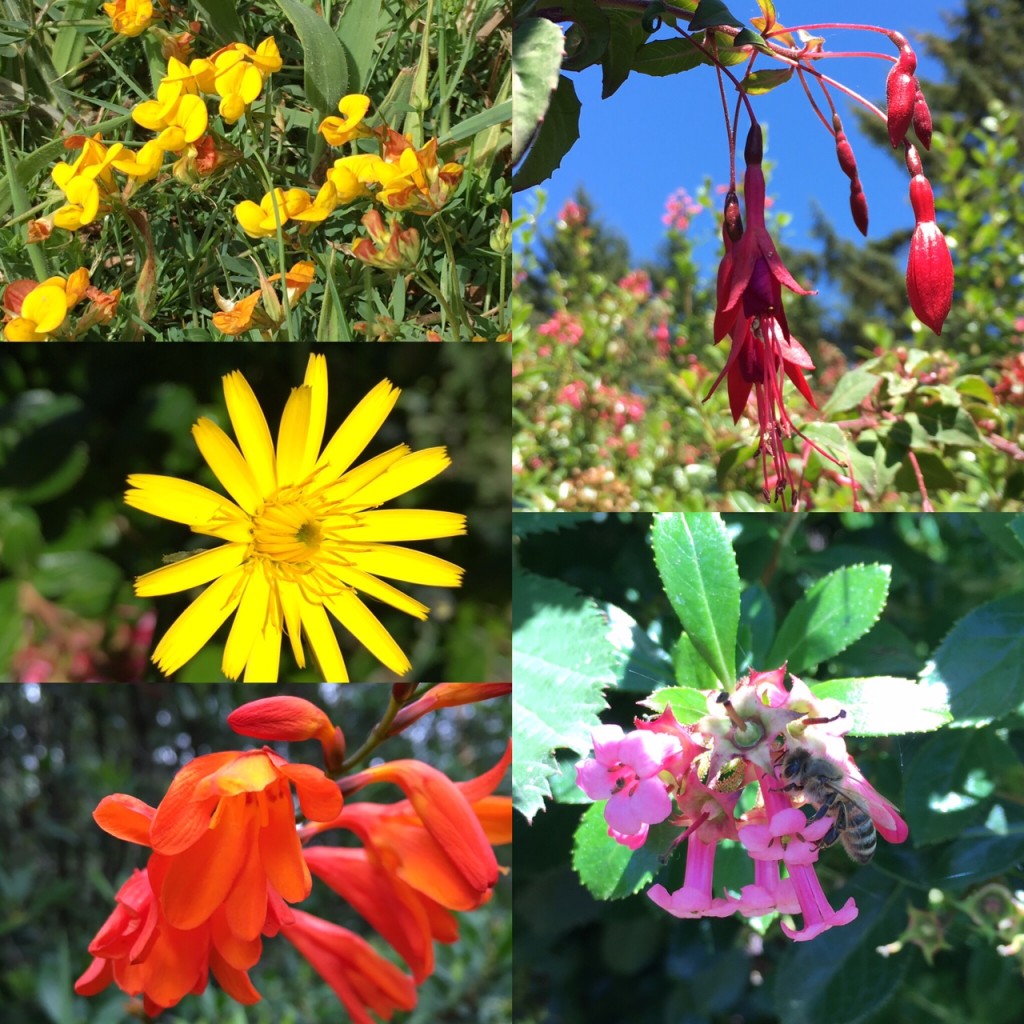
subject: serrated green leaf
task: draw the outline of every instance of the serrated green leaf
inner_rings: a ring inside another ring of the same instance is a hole
[[[656,831],[652,829],[647,841],[639,850],[634,851],[610,838],[603,813],[606,800],[591,806],[583,815],[574,837],[573,852],[573,865],[582,883],[596,898],[604,900],[620,899],[634,894],[649,883],[662,866],[659,851],[667,848],[668,842],[658,842]]]
[[[744,24],[728,8],[721,0],[701,0],[690,23],[690,31],[701,29],[727,25],[735,28],[744,29]]]
[[[1006,525],[1019,543],[1024,547],[1024,514],[1018,514]]]
[[[682,724],[692,724],[708,714],[707,698],[700,690],[685,686],[658,689],[640,704],[659,715],[666,706],[670,707],[677,721]]]
[[[616,652],[607,639],[607,624],[593,602],[562,582],[523,572],[516,574],[513,593],[513,734],[514,738],[513,795],[515,805],[529,820],[540,810],[550,793],[549,778],[558,770],[553,752],[566,747],[582,755],[591,748],[590,730],[600,724],[598,713],[606,707],[602,690],[614,682]]]
[[[518,162],[538,127],[542,123],[558,83],[564,47],[564,38],[558,26],[547,19],[533,18],[525,21],[513,31],[513,139],[511,159],[513,164]]]
[[[319,115],[336,114],[338,101],[348,92],[348,57],[337,35],[321,14],[298,0],[275,0],[291,23],[302,46],[305,96]]]
[[[958,621],[936,649],[921,678],[924,683],[945,685],[949,694],[950,709],[956,725],[980,725],[998,719],[1024,706],[1024,594],[1016,593],[994,600],[974,609]]]
[[[615,93],[628,76],[638,51],[647,36],[640,23],[632,12],[610,11],[608,15],[611,31],[607,48],[602,57],[602,99],[606,99]]]
[[[723,684],[731,687],[735,681],[735,652],[740,603],[740,586],[735,557],[726,528],[719,516],[709,513],[662,514],[655,518],[652,533],[656,564],[669,600],[694,646]]]
[[[945,687],[940,684],[930,685],[901,677],[876,676],[859,678],[837,679],[812,684],[812,689],[817,697],[834,699],[840,702],[852,720],[850,735],[885,735],[934,731],[952,720]]]
[[[546,112],[529,149],[512,178],[512,189],[518,191],[539,184],[548,178],[560,165],[562,159],[579,137],[579,118],[581,105],[572,82],[566,76],[562,75]],[[515,103],[513,121],[515,121]]]
[[[886,603],[891,573],[890,566],[875,565],[842,567],[819,580],[795,604],[782,624],[763,669],[771,669],[787,663],[790,671],[798,674],[841,652],[866,633],[878,619]]]

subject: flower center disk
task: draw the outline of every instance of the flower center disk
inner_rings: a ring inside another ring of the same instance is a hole
[[[253,519],[253,541],[256,554],[278,562],[303,563],[315,558],[323,541],[323,528],[320,520],[303,503],[294,501],[282,502],[270,501]]]

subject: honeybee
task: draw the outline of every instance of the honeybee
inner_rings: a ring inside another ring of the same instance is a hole
[[[827,815],[832,821],[832,826],[818,843],[819,848],[825,848],[840,840],[851,859],[859,864],[867,864],[873,857],[876,846],[876,830],[869,812],[860,798],[843,787],[845,777],[841,768],[829,759],[813,756],[807,749],[797,748],[786,752],[781,763],[781,777],[786,784],[784,790],[802,789],[808,801],[817,808],[810,821],[816,821]]]

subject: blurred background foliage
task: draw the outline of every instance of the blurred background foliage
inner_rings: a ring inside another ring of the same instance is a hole
[[[310,346],[249,346],[242,360],[232,348],[217,346],[134,346],[129,349],[80,344],[8,346],[0,368],[0,680],[34,682],[159,680],[156,668],[149,664],[143,612],[155,606],[157,640],[191,598],[185,593],[146,603],[132,596],[131,578],[160,566],[163,555],[212,546],[186,528],[127,508],[122,501],[129,472],[176,475],[224,492],[201,458],[189,430],[199,415],[207,415],[232,434],[223,399],[221,375],[240,368],[259,398],[273,435],[290,390],[302,382]],[[440,346],[422,344],[362,350],[359,360],[328,346],[329,398],[327,439],[366,392],[386,376],[402,390],[397,406],[365,453],[368,458],[404,441],[415,450],[445,444],[454,464],[439,477],[389,505],[465,512],[469,536],[413,545],[453,561],[467,569],[462,589],[412,588],[433,611],[425,623],[383,607],[382,620],[411,658],[414,678],[435,681],[501,681],[510,678],[508,643],[509,593],[508,354],[499,346]],[[187,682],[218,681],[226,626],[175,678]],[[339,629],[352,680],[389,682],[394,677]],[[282,659],[283,681],[319,681],[314,669],[299,672],[287,652]]]
[[[0,1009],[6,1024],[108,1024],[145,1018],[138,1003],[113,987],[90,999],[75,996],[73,982],[91,962],[86,948],[113,908],[114,893],[134,868],[144,866],[144,851],[101,832],[90,816],[103,795],[124,791],[156,805],[179,767],[194,757],[219,750],[259,748],[260,742],[235,735],[226,724],[227,713],[254,697],[253,690],[235,683],[203,687],[159,686],[11,686],[0,689]],[[452,946],[436,945],[436,971],[420,988],[417,1009],[395,1017],[396,1023],[505,1024],[511,1017],[511,882],[505,877],[488,906],[459,915],[460,941]],[[244,1008],[225,995],[212,979],[203,996],[189,996],[159,1019],[170,1024],[308,1024],[349,1019],[333,992],[284,938],[265,940],[263,958],[250,974],[263,1000]],[[459,781],[479,775],[502,757],[510,730],[510,700],[500,699],[431,713],[377,749],[377,759],[419,758]],[[345,732],[350,749],[362,742],[387,706],[390,688],[370,685],[323,686],[292,691],[321,705]],[[366,936],[387,956],[389,947],[372,934],[351,909],[317,881],[303,908]],[[318,743],[272,745],[291,761],[323,766]],[[365,799],[389,802],[403,798],[396,786],[368,788]],[[498,848],[499,863],[511,864],[510,848]]]
[[[806,298],[786,304],[791,328],[817,365],[810,379],[817,412],[786,382],[784,393],[798,427],[851,471],[823,458],[797,436],[787,443],[804,510],[876,510],[1017,510],[1024,496],[1024,289],[1024,177],[1020,63],[1024,45],[1024,10],[1018,2],[965,0],[948,16],[949,32],[921,43],[943,65],[944,81],[922,83],[936,117],[936,137],[927,162],[941,228],[953,240],[957,286],[941,339],[916,322],[907,302],[904,267],[912,228],[862,243],[843,241],[821,216],[814,227],[820,250],[803,253],[780,247],[794,275],[831,298],[829,303]],[[715,301],[714,267],[702,266],[695,253],[702,238],[720,239],[719,227],[691,230],[670,197],[666,214],[673,222],[657,261],[632,263],[627,241],[608,229],[582,192],[559,212],[553,229],[539,233],[533,212],[519,221],[514,308],[515,493],[522,506],[542,510],[763,510],[755,420],[731,421],[725,385],[704,401],[728,354],[727,343],[713,344],[710,331]],[[691,182],[699,204],[720,218],[721,199],[710,182]],[[884,125],[854,111],[881,151],[890,151]],[[776,237],[790,216],[777,208],[768,217]]]
[[[903,810],[910,827],[909,841],[896,847],[882,842],[870,867],[858,868],[838,848],[824,852],[817,871],[833,907],[856,897],[858,920],[802,944],[786,940],[776,924],[759,930],[740,918],[676,920],[641,895],[599,903],[581,885],[572,868],[574,834],[585,806],[571,770],[577,756],[561,751],[561,774],[550,780],[555,797],[531,823],[516,815],[515,990],[517,1020],[529,1024],[774,1024],[1017,1021],[1024,1017],[1024,792],[1020,609],[1024,586],[1024,552],[1007,515],[826,514],[724,515],[745,590],[765,589],[778,625],[812,584],[839,567],[872,562],[892,567],[889,600],[880,620],[863,638],[818,668],[816,679],[890,675],[911,678],[935,674],[934,654],[956,623],[962,650],[942,649],[939,670],[957,659],[991,698],[1005,688],[999,711],[976,728],[947,727],[931,733],[850,739],[848,748],[870,782]],[[516,551],[523,578],[539,577],[566,602],[566,585],[609,615],[609,637],[621,623],[615,608],[632,616],[650,649],[671,650],[682,628],[662,588],[650,546],[650,515],[618,514],[525,516]],[[604,695],[609,705],[600,720],[630,728],[644,694],[666,683],[662,677],[646,685],[631,661]],[[672,891],[682,883],[683,856],[678,853],[656,879]],[[723,850],[715,891],[732,863]],[[567,614],[565,606],[534,611]],[[528,619],[531,637],[543,630]],[[998,611],[981,607],[999,598]]]

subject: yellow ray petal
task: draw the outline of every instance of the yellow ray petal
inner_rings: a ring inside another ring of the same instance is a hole
[[[411,541],[461,535],[465,533],[465,515],[443,511],[390,509],[371,511],[359,514],[358,522],[345,530],[346,539],[361,541]]]
[[[207,642],[237,606],[241,596],[240,584],[244,570],[240,567],[215,580],[175,621],[160,640],[151,658],[165,675],[171,675],[194,656]]]
[[[132,489],[125,494],[125,502],[130,506],[153,515],[193,527],[226,517],[244,520],[244,514],[228,498],[200,485],[176,478],[149,474],[130,474],[127,480]]]
[[[175,593],[205,584],[240,565],[246,553],[246,546],[237,544],[226,544],[216,548],[195,554],[138,577],[135,582],[135,592],[137,596],[144,597]]]
[[[302,480],[313,468],[313,460],[306,464],[306,455],[308,447],[310,416],[312,403],[312,388],[306,385],[293,389],[282,414],[278,432],[277,447],[277,474],[279,487],[285,487]]]
[[[328,391],[328,384],[326,358],[322,355],[312,354],[309,359],[303,383],[312,389],[312,400],[307,438],[306,462],[311,469],[315,464],[320,453],[326,422]]]
[[[451,462],[443,446],[410,453],[388,468],[386,472],[365,487],[352,495],[352,501],[366,507],[374,507],[384,503],[399,495],[409,492],[442,472]]]
[[[349,552],[348,556],[359,569],[377,576],[428,586],[456,587],[461,585],[464,570],[459,566],[433,555],[408,548],[387,544],[374,544],[356,552]]]
[[[269,624],[258,633],[246,664],[244,683],[270,683],[278,681],[282,634],[279,627]]]
[[[338,502],[347,500],[350,496],[379,477],[393,465],[409,454],[410,450],[407,445],[401,444],[373,458],[351,470],[334,483],[325,489],[325,497],[332,501]]]
[[[269,619],[268,610],[270,587],[266,574],[258,564],[249,574],[225,647],[222,662],[222,670],[229,679],[236,680],[245,668],[258,635],[265,627]]]
[[[298,585],[292,582],[279,579],[277,588],[284,622],[288,633],[290,645],[297,664],[301,669],[306,663],[301,638],[301,621],[302,599]]]
[[[380,661],[398,675],[404,675],[411,671],[411,665],[407,657],[385,628],[363,603],[353,591],[345,591],[326,600],[326,606],[342,625]]]
[[[276,490],[275,462],[274,447],[270,431],[258,401],[249,384],[239,370],[223,376],[224,393],[231,422],[241,450],[255,477],[262,497],[267,497]]]
[[[252,515],[262,503],[262,498],[254,475],[238,448],[223,430],[209,419],[202,417],[193,425],[192,433],[204,458],[220,482],[244,511]]]
[[[345,472],[375,435],[393,408],[401,392],[385,379],[377,385],[364,397],[336,431],[318,461],[318,465],[330,464],[333,474],[340,475]]]
[[[369,596],[388,604],[418,619],[426,619],[429,610],[427,606],[371,575],[352,568],[345,568],[334,571],[337,579]]]
[[[347,672],[336,636],[326,613],[322,605],[304,601],[302,605],[302,627],[308,639],[316,661],[325,682],[337,683],[349,681]]]

